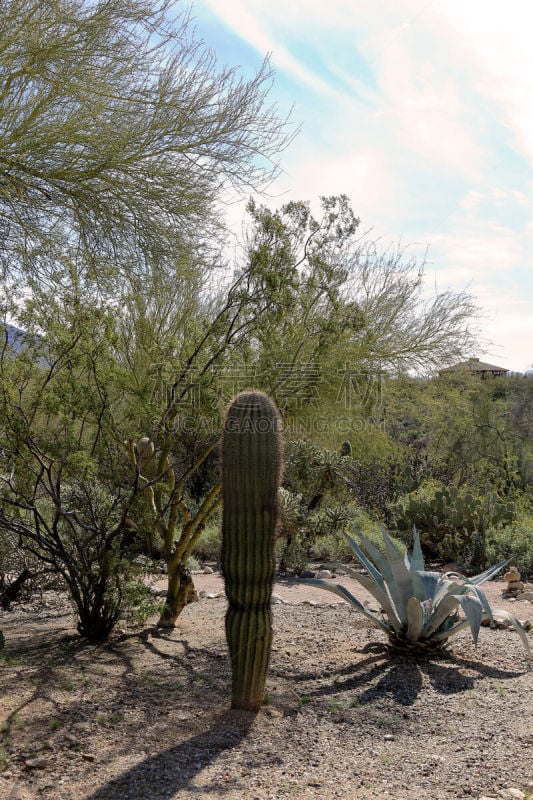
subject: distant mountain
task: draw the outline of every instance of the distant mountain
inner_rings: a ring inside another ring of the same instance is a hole
[[[22,352],[28,339],[28,334],[22,329],[8,323],[4,323],[3,326],[5,334],[7,334],[7,342],[8,346],[17,352]],[[39,337],[35,336],[33,340],[36,345],[39,341]]]
[[[10,324],[4,323],[4,330],[7,335],[7,342],[10,347],[12,347],[19,352],[23,349],[25,336],[26,336],[25,332],[21,329]]]

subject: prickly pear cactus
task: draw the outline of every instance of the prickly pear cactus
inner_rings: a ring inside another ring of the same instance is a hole
[[[278,491],[280,486],[283,460],[280,416],[272,400],[262,392],[248,391],[238,395],[229,407],[224,425],[222,475],[223,519],[222,526],[222,568],[229,605],[226,617],[226,635],[232,663],[232,707],[257,711],[263,703],[266,678],[272,639],[271,598],[274,570],[274,540],[278,519]]]

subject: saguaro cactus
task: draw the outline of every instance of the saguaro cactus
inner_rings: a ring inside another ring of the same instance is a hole
[[[283,464],[281,419],[273,401],[262,392],[248,391],[240,394],[234,399],[227,413],[223,436],[222,496],[223,500],[222,545],[222,568],[229,605],[226,617],[226,635],[232,663],[232,707],[257,711],[263,703],[266,677],[272,640],[271,597],[274,572],[274,539],[278,518],[278,494]]]

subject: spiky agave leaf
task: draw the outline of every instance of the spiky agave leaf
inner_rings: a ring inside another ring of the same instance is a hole
[[[316,578],[305,578],[298,582],[324,589],[333,593],[348,601],[354,607],[384,631],[388,635],[394,634],[394,629],[382,618],[367,608],[358,600],[354,597],[348,589],[339,584],[331,584],[322,579]]]
[[[405,606],[407,598],[403,599],[400,591],[396,583],[394,573],[387,554],[383,555],[373,543],[359,531],[356,533],[361,541],[362,545],[370,557],[375,562],[377,569],[367,557],[354,539],[347,534],[345,536],[364,567],[368,570],[367,564],[371,564],[373,570],[370,574],[388,594],[394,606],[396,614],[404,627],[407,623],[407,616]],[[359,554],[359,552],[364,556],[362,560]],[[380,577],[376,578],[376,573]],[[410,594],[414,594],[411,590]]]
[[[415,642],[419,639],[427,619],[428,613],[427,607],[415,597],[410,597],[407,602],[407,627],[406,636],[410,642]]]
[[[383,536],[386,549],[387,559],[393,578],[393,582],[397,589],[394,595],[395,603],[400,613],[406,624],[408,620],[407,607],[408,600],[413,594],[413,581],[412,574],[406,567],[402,553],[398,549],[394,544],[388,535],[384,531]],[[396,592],[398,598],[396,601]]]
[[[468,584],[473,585],[479,585],[487,581],[492,579],[499,571],[509,563],[510,559],[506,559],[489,568],[483,572],[475,576],[466,579]]]
[[[403,623],[399,618],[388,594],[382,587],[375,582],[373,578],[368,575],[364,575],[349,567],[338,562],[332,562],[327,564],[328,569],[330,567],[337,569],[341,569],[354,579],[365,589],[373,595],[387,616],[395,631],[400,632],[403,627]],[[317,580],[315,579],[302,579],[301,582],[306,583],[310,580]]]
[[[483,616],[483,608],[482,604],[478,598],[469,594],[464,594],[462,595],[456,595],[458,601],[468,621],[474,642],[476,647]]]
[[[405,560],[405,564],[412,576],[412,581],[415,595],[421,602],[426,596],[419,575],[425,571],[425,564],[421,547],[419,534],[415,526],[413,526],[413,551],[411,555],[406,550]]]

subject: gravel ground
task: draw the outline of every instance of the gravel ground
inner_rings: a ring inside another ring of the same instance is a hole
[[[257,716],[228,711],[230,673],[224,636],[225,598],[205,598],[187,607],[176,630],[163,633],[151,626],[117,633],[108,644],[98,647],[83,644],[74,635],[73,620],[62,596],[48,591],[43,608],[21,607],[1,618],[10,656],[0,667],[1,720],[0,797],[15,800],[46,798],[57,800],[272,800],[280,798],[459,800],[463,798],[523,798],[533,796],[533,671],[528,670],[519,638],[513,631],[482,629],[477,650],[465,632],[456,637],[447,658],[419,661],[389,656],[384,636],[344,604],[329,603],[331,595],[290,595],[292,601],[274,605],[275,636],[268,681],[269,702]],[[199,588],[217,595],[216,576],[199,576]],[[512,610],[524,619],[531,605],[517,602]]]

